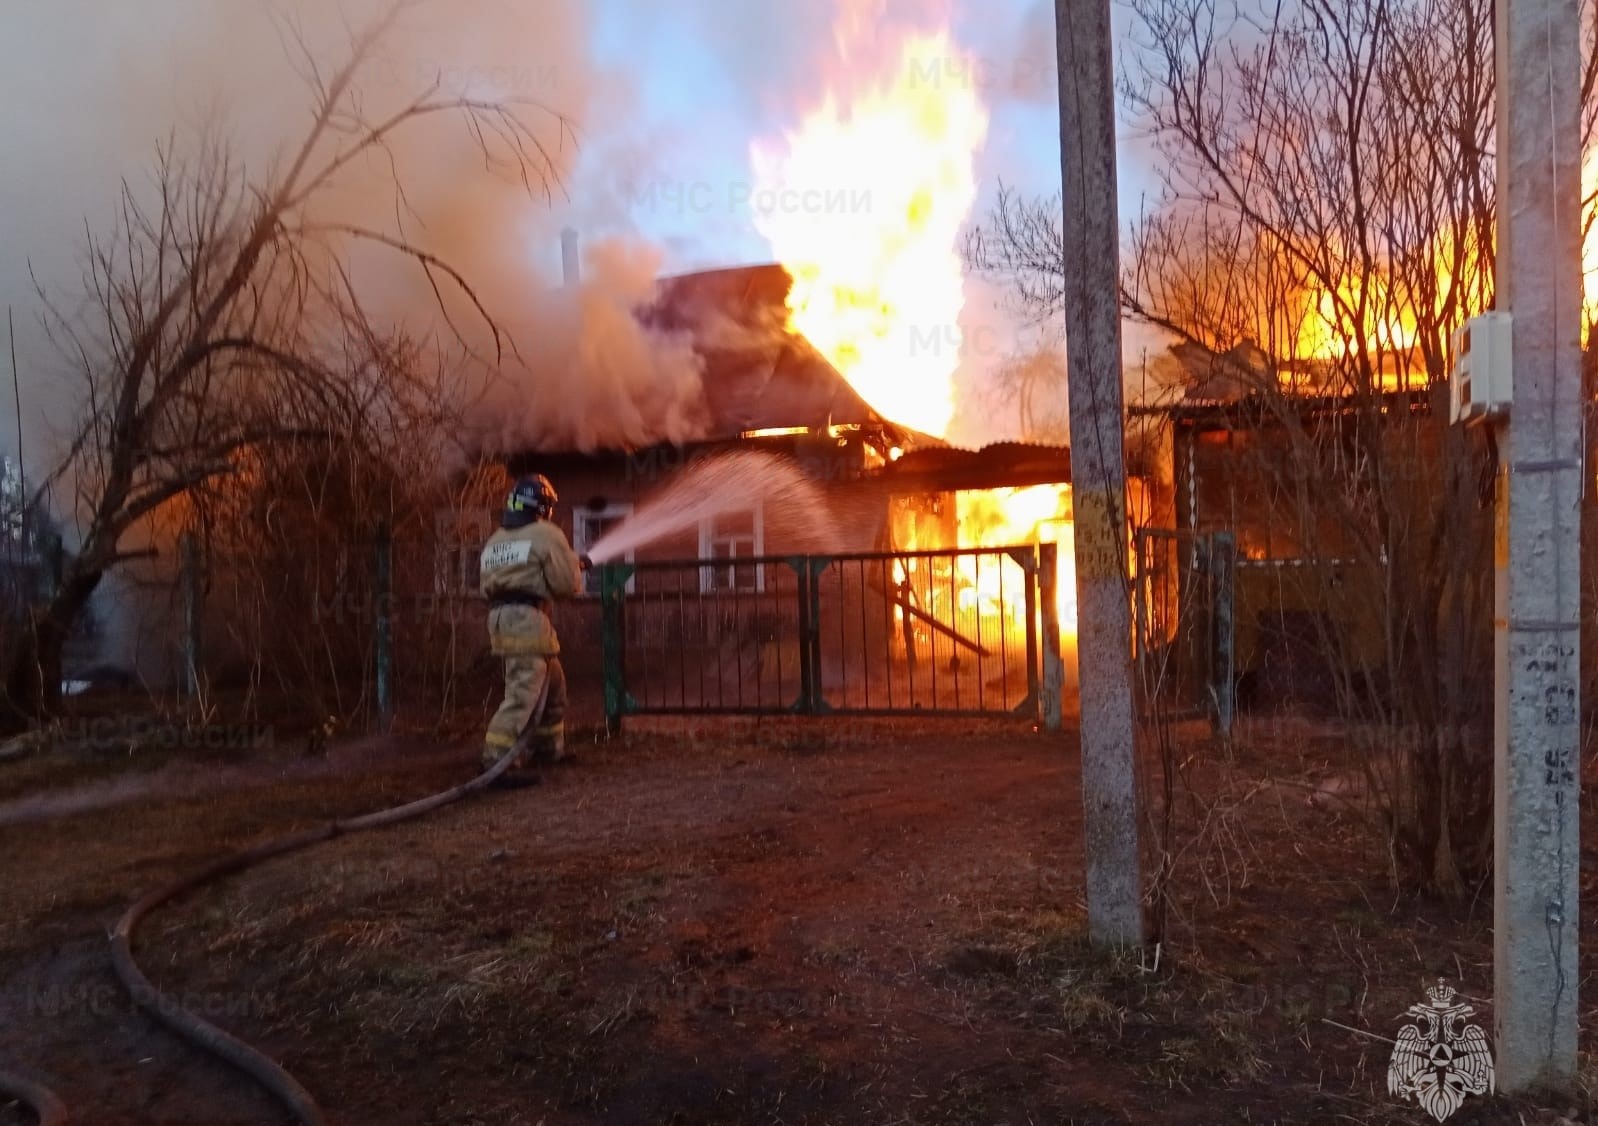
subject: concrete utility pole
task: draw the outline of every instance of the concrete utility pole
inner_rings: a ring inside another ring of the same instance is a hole
[[[1122,352],[1120,331],[1118,225],[1110,0],[1056,0],[1063,210],[1064,285],[1079,627],[1078,647],[1087,898],[1090,938],[1096,945],[1139,945],[1144,937],[1136,797],[1123,431]]]
[[[1499,436],[1501,464],[1497,505],[1495,639],[1495,922],[1494,991],[1498,1086],[1505,1091],[1570,1084],[1576,1069],[1579,836],[1579,505],[1582,493],[1583,413],[1580,372],[1580,131],[1578,98],[1580,29],[1576,0],[1498,0],[1496,14],[1498,188],[1497,305],[1512,314],[1513,403]]]

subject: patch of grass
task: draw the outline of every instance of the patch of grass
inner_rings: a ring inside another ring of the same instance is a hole
[[[1252,984],[1261,980],[1265,974],[1263,968],[1258,962],[1236,962],[1225,964],[1221,969],[1225,977],[1242,984]]]
[[[378,969],[375,975],[378,981],[397,990],[406,991],[426,989],[439,980],[439,975],[435,968],[423,964],[402,962],[387,965]]]
[[[1066,1028],[1073,1032],[1094,1032],[1113,1037],[1121,1035],[1132,1012],[1145,1010],[1149,1001],[1151,987],[1157,986],[1158,979],[1142,971],[1136,952],[1100,950],[1075,937],[1041,951],[1039,957],[1053,969],[1050,992]]]
[[[1020,956],[1016,950],[986,945],[968,945],[955,948],[947,956],[946,965],[954,973],[962,977],[977,978],[988,976],[1015,977],[1020,969]]]
[[[1099,949],[1088,942],[1078,925],[1061,926],[1059,917],[1020,919],[1020,925],[984,935],[984,941],[956,945],[943,957],[947,970],[961,978],[986,983],[1009,995],[1020,993],[1032,1020],[1044,1027],[1064,1030],[1101,1048],[1120,1038],[1127,1024],[1169,1008],[1161,1000],[1168,978],[1145,969],[1137,951]]]
[[[655,917],[661,906],[669,897],[669,878],[666,873],[656,870],[649,870],[628,877],[620,881],[611,896],[618,921],[631,926]]]
[[[944,963],[962,978],[988,982],[996,1001],[1013,1011],[1019,999],[1032,1024],[1069,1035],[1074,1044],[1136,1066],[1162,1087],[1226,1086],[1256,1079],[1264,1072],[1264,1049],[1257,1037],[1257,1012],[1249,1007],[1250,989],[1217,988],[1216,979],[1194,966],[1180,966],[1168,960],[1156,971],[1137,950],[1105,950],[1089,944],[1079,925],[1059,926],[1033,919],[1002,933],[987,932],[982,941],[952,948]],[[1260,975],[1250,967],[1238,966],[1226,977],[1254,980]],[[1307,1005],[1304,1012],[1286,1015],[1293,1026],[1308,1023],[1312,1014]]]
[[[1385,924],[1383,919],[1371,908],[1363,904],[1356,904],[1343,907],[1337,911],[1334,917],[1335,922],[1349,928],[1356,937],[1367,937],[1381,932]]]
[[[505,954],[509,957],[527,961],[541,962],[551,954],[555,946],[554,935],[540,927],[521,932],[503,947]]]
[[[1061,981],[1058,991],[1059,1014],[1068,1030],[1078,1032],[1094,1029],[1103,1029],[1119,1037],[1126,1022],[1127,1010],[1112,1000],[1092,990],[1068,981]]]
[[[821,968],[843,968],[858,965],[861,959],[861,953],[856,947],[833,938],[825,938],[818,942],[807,951],[803,959],[807,965]]]
[[[1160,1058],[1153,1069],[1157,1078],[1173,1086],[1188,1088],[1195,1082],[1211,1086],[1218,1084],[1228,1085],[1256,1078],[1264,1071],[1264,1059],[1250,1028],[1251,1014],[1240,1010],[1218,1010],[1203,1017],[1197,1034],[1172,1037],[1163,1043]]]

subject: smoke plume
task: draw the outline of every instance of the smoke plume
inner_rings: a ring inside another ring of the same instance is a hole
[[[705,433],[706,415],[701,379],[703,363],[690,336],[645,328],[635,314],[650,303],[662,258],[657,250],[615,238],[594,243],[585,253],[581,284],[567,288],[543,288],[528,294],[524,318],[511,318],[521,355],[507,358],[468,415],[476,445],[490,451],[513,451],[520,447],[589,450],[601,447],[638,447],[665,440],[682,443]]]
[[[341,217],[395,229],[463,271],[515,344],[468,421],[471,431],[502,447],[537,441],[581,447],[691,436],[698,393],[696,360],[683,342],[652,336],[632,314],[647,299],[661,255],[642,238],[628,238],[627,192],[610,190],[611,171],[595,160],[615,160],[629,176],[648,159],[648,142],[625,124],[634,86],[629,74],[593,59],[594,13],[580,0],[427,0],[405,6],[358,82],[364,110],[374,117],[436,84],[440,93],[529,100],[525,114],[552,156],[557,178],[547,197],[490,168],[459,122],[432,121],[398,135],[391,168],[351,168],[324,205]],[[391,0],[280,0],[273,4],[217,4],[210,0],[142,0],[137,6],[90,0],[19,6],[0,50],[0,94],[11,107],[32,107],[8,122],[8,158],[0,167],[0,299],[15,314],[21,425],[5,410],[0,446],[21,451],[34,482],[54,463],[83,388],[42,332],[35,282],[70,310],[78,295],[83,237],[112,233],[121,182],[150,199],[157,146],[192,155],[204,136],[223,141],[251,178],[261,179],[304,134],[310,118],[312,67],[324,75],[347,57],[353,37],[392,7]],[[451,344],[426,281],[394,260],[361,252],[352,261],[367,307],[414,332]],[[561,288],[557,232],[565,225],[623,233],[589,247],[582,286],[573,294]]]
[[[490,376],[479,372],[462,442],[495,450],[535,443],[583,448],[692,438],[703,422],[699,359],[683,336],[652,331],[635,314],[660,270],[758,260],[761,252],[746,207],[749,141],[789,129],[818,97],[817,75],[838,52],[831,33],[840,4],[730,5],[721,0],[679,0],[663,7],[636,0],[422,0],[406,5],[360,85],[363,104],[373,114],[436,82],[441,92],[530,99],[561,179],[546,199],[489,170],[458,123],[435,122],[401,136],[392,155],[405,195],[397,198],[389,168],[353,169],[333,201],[341,216],[388,225],[402,218],[410,237],[464,271],[515,344]],[[391,7],[391,0],[295,0],[219,4],[212,0],[56,0],[15,7],[0,47],[0,96],[12,107],[0,171],[0,300],[16,312],[22,424],[0,410],[0,448],[22,451],[33,482],[56,458],[81,388],[40,332],[35,281],[70,306],[77,291],[83,236],[111,231],[121,181],[146,191],[157,144],[192,152],[202,134],[225,138],[250,174],[264,173],[307,127],[312,61],[324,73],[346,55],[353,35]],[[1046,0],[849,0],[848,6],[872,26],[927,25],[948,17],[976,65],[952,71],[943,59],[915,59],[924,80],[974,82],[999,116],[978,174],[1050,191],[1054,184],[1052,16]],[[450,343],[425,280],[392,261],[358,254],[355,274],[370,308],[416,332]],[[986,402],[984,373],[1010,357],[1013,327],[982,294],[972,293],[962,378],[973,417]],[[569,225],[584,234],[583,277],[575,290],[562,285],[558,232]],[[970,428],[992,438],[1015,425],[1002,416]],[[683,62],[676,68],[640,61],[645,46]],[[653,246],[639,224],[666,242]]]

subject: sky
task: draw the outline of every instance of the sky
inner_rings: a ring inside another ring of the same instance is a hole
[[[1052,0],[810,0],[786,5],[717,0],[419,0],[386,45],[371,101],[437,77],[446,88],[532,96],[576,126],[578,144],[559,147],[560,184],[551,203],[481,184],[472,152],[453,141],[405,152],[408,189],[436,236],[489,280],[499,311],[543,300],[559,282],[558,230],[573,226],[588,247],[622,239],[600,272],[612,305],[637,297],[641,275],[770,260],[772,254],[750,216],[750,144],[780,139],[822,95],[821,70],[835,50],[832,28],[839,3],[869,10],[873,27],[950,25],[958,48],[977,61],[973,70],[943,76],[976,83],[991,115],[986,142],[977,159],[979,217],[1002,181],[1026,193],[1053,194],[1059,182]],[[14,315],[23,407],[20,438],[25,460],[36,464],[57,441],[78,388],[41,332],[38,285],[71,312],[77,299],[85,234],[112,229],[120,183],[146,193],[157,144],[185,151],[207,129],[227,137],[250,168],[265,167],[305,123],[305,89],[283,31],[296,28],[318,58],[329,58],[388,0],[52,0],[49,4],[13,1],[0,23],[0,102],[8,106],[0,171],[0,299]],[[1122,164],[1122,220],[1153,186],[1135,160]],[[612,367],[652,353],[649,341],[630,341],[601,363]],[[382,275],[371,284],[401,307],[414,288]],[[9,416],[0,423],[0,447],[18,449],[18,428]],[[605,411],[607,402],[577,400],[572,411]],[[569,363],[557,355],[544,374]]]
[[[818,97],[820,84],[803,45],[825,52],[833,9],[825,0],[783,5],[741,5],[735,0],[595,0],[592,50],[604,67],[626,70],[635,86],[636,137],[653,139],[627,188],[633,193],[625,218],[666,248],[668,268],[682,270],[722,264],[770,260],[770,250],[755,228],[747,206],[750,140],[781,136]],[[906,1],[886,6],[911,22],[938,23],[944,7],[957,45],[977,61],[972,76],[990,111],[989,137],[977,164],[981,193],[976,213],[986,211],[1001,181],[1028,193],[1053,194],[1060,184],[1053,0],[959,0],[942,6],[934,0]],[[1122,215],[1135,214],[1141,198],[1158,187],[1129,142],[1120,196]],[[580,162],[575,194],[581,197],[588,172],[603,180],[615,171],[608,152],[595,151],[593,161]],[[951,60],[944,73],[955,75],[958,64]],[[936,13],[917,22],[918,11]]]
[[[820,91],[815,70],[797,42],[825,51],[832,12],[828,3],[782,5],[728,22],[726,9],[741,7],[730,2],[648,4],[642,0],[603,0],[595,5],[594,53],[605,65],[628,69],[637,87],[638,134],[663,140],[639,172],[627,218],[666,249],[668,268],[685,270],[709,265],[769,260],[770,251],[747,209],[750,140],[776,137],[797,125],[801,110],[811,108]],[[978,61],[972,77],[990,107],[989,139],[978,163],[983,208],[1000,181],[1047,194],[1057,189],[1059,177],[1058,121],[1053,56],[1053,4],[1048,0],[964,0],[949,11],[955,41]],[[579,163],[578,195],[588,167]],[[944,72],[953,75],[958,64],[951,59]]]

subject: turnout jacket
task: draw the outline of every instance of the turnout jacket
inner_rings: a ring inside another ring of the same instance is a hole
[[[486,542],[480,560],[480,583],[482,594],[490,601],[489,624],[491,648],[497,656],[552,656],[559,653],[558,639],[543,604],[553,599],[572,597],[582,590],[582,571],[578,558],[558,526],[547,520],[538,520],[521,528],[496,530]]]

